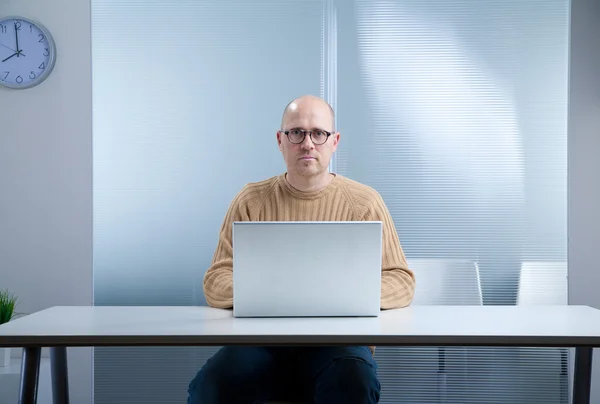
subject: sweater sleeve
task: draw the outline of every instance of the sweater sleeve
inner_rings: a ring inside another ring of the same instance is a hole
[[[244,201],[245,189],[241,190],[231,203],[229,207],[220,229],[217,246],[210,266],[204,275],[203,284],[204,295],[209,306],[227,309],[233,307],[233,257],[232,234],[232,224],[236,221],[245,221],[249,220],[249,216],[247,207]]]
[[[372,208],[366,215],[365,220],[373,220],[382,222],[382,274],[381,297],[381,309],[391,309],[409,306],[413,299],[415,288],[415,277],[413,271],[408,268],[407,262],[391,215],[380,195],[376,193]]]

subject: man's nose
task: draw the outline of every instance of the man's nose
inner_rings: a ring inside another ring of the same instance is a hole
[[[306,133],[305,137],[302,143],[301,142],[301,147],[304,149],[310,149],[314,148],[314,143],[312,142],[311,135],[310,133]]]

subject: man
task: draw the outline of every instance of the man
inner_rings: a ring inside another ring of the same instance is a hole
[[[340,134],[335,132],[333,109],[323,100],[313,96],[304,96],[294,100],[285,108],[280,129],[277,133],[277,142],[287,167],[287,172],[267,180],[246,185],[232,201],[223,223],[213,261],[204,278],[204,292],[209,306],[228,309],[233,307],[233,278],[232,221],[342,221],[379,220],[383,222],[383,240],[381,308],[388,309],[408,306],[413,298],[415,283],[414,275],[408,268],[392,219],[380,195],[372,188],[327,171],[329,162],[339,143]],[[373,357],[374,347],[334,347],[224,347],[208,360],[190,384],[188,404],[254,403],[281,400],[334,404],[378,403],[380,395],[380,384],[377,377],[377,366]],[[331,240],[323,240],[319,248],[343,248]],[[303,252],[290,250],[290,259],[301,259]]]

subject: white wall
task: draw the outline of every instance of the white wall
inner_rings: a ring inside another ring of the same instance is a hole
[[[78,0],[0,0],[0,15],[20,15],[36,19],[49,29],[57,44],[57,60],[55,69],[48,79],[38,87],[20,91],[0,89],[0,289],[8,288],[19,296],[20,304],[18,311],[29,313],[55,305],[88,305],[92,303],[92,167],[90,27],[90,2]],[[72,404],[91,403],[91,348],[77,348],[68,350],[69,358]],[[39,391],[40,395],[50,394],[47,389]]]
[[[572,0],[571,21],[570,87],[569,136],[568,140],[569,154],[569,207],[568,211],[569,229],[569,304],[586,304],[600,309],[600,296],[597,289],[600,284],[600,266],[598,256],[598,245],[600,241],[600,156],[600,3],[596,0]],[[600,402],[600,350],[594,350],[592,397],[591,402],[595,403]]]

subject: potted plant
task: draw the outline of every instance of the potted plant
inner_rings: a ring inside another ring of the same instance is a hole
[[[12,319],[15,314],[15,309],[17,301],[17,297],[13,294],[6,290],[4,291],[0,291],[0,325],[8,322]],[[5,367],[9,366],[10,362],[10,348],[0,348],[0,367]]]

